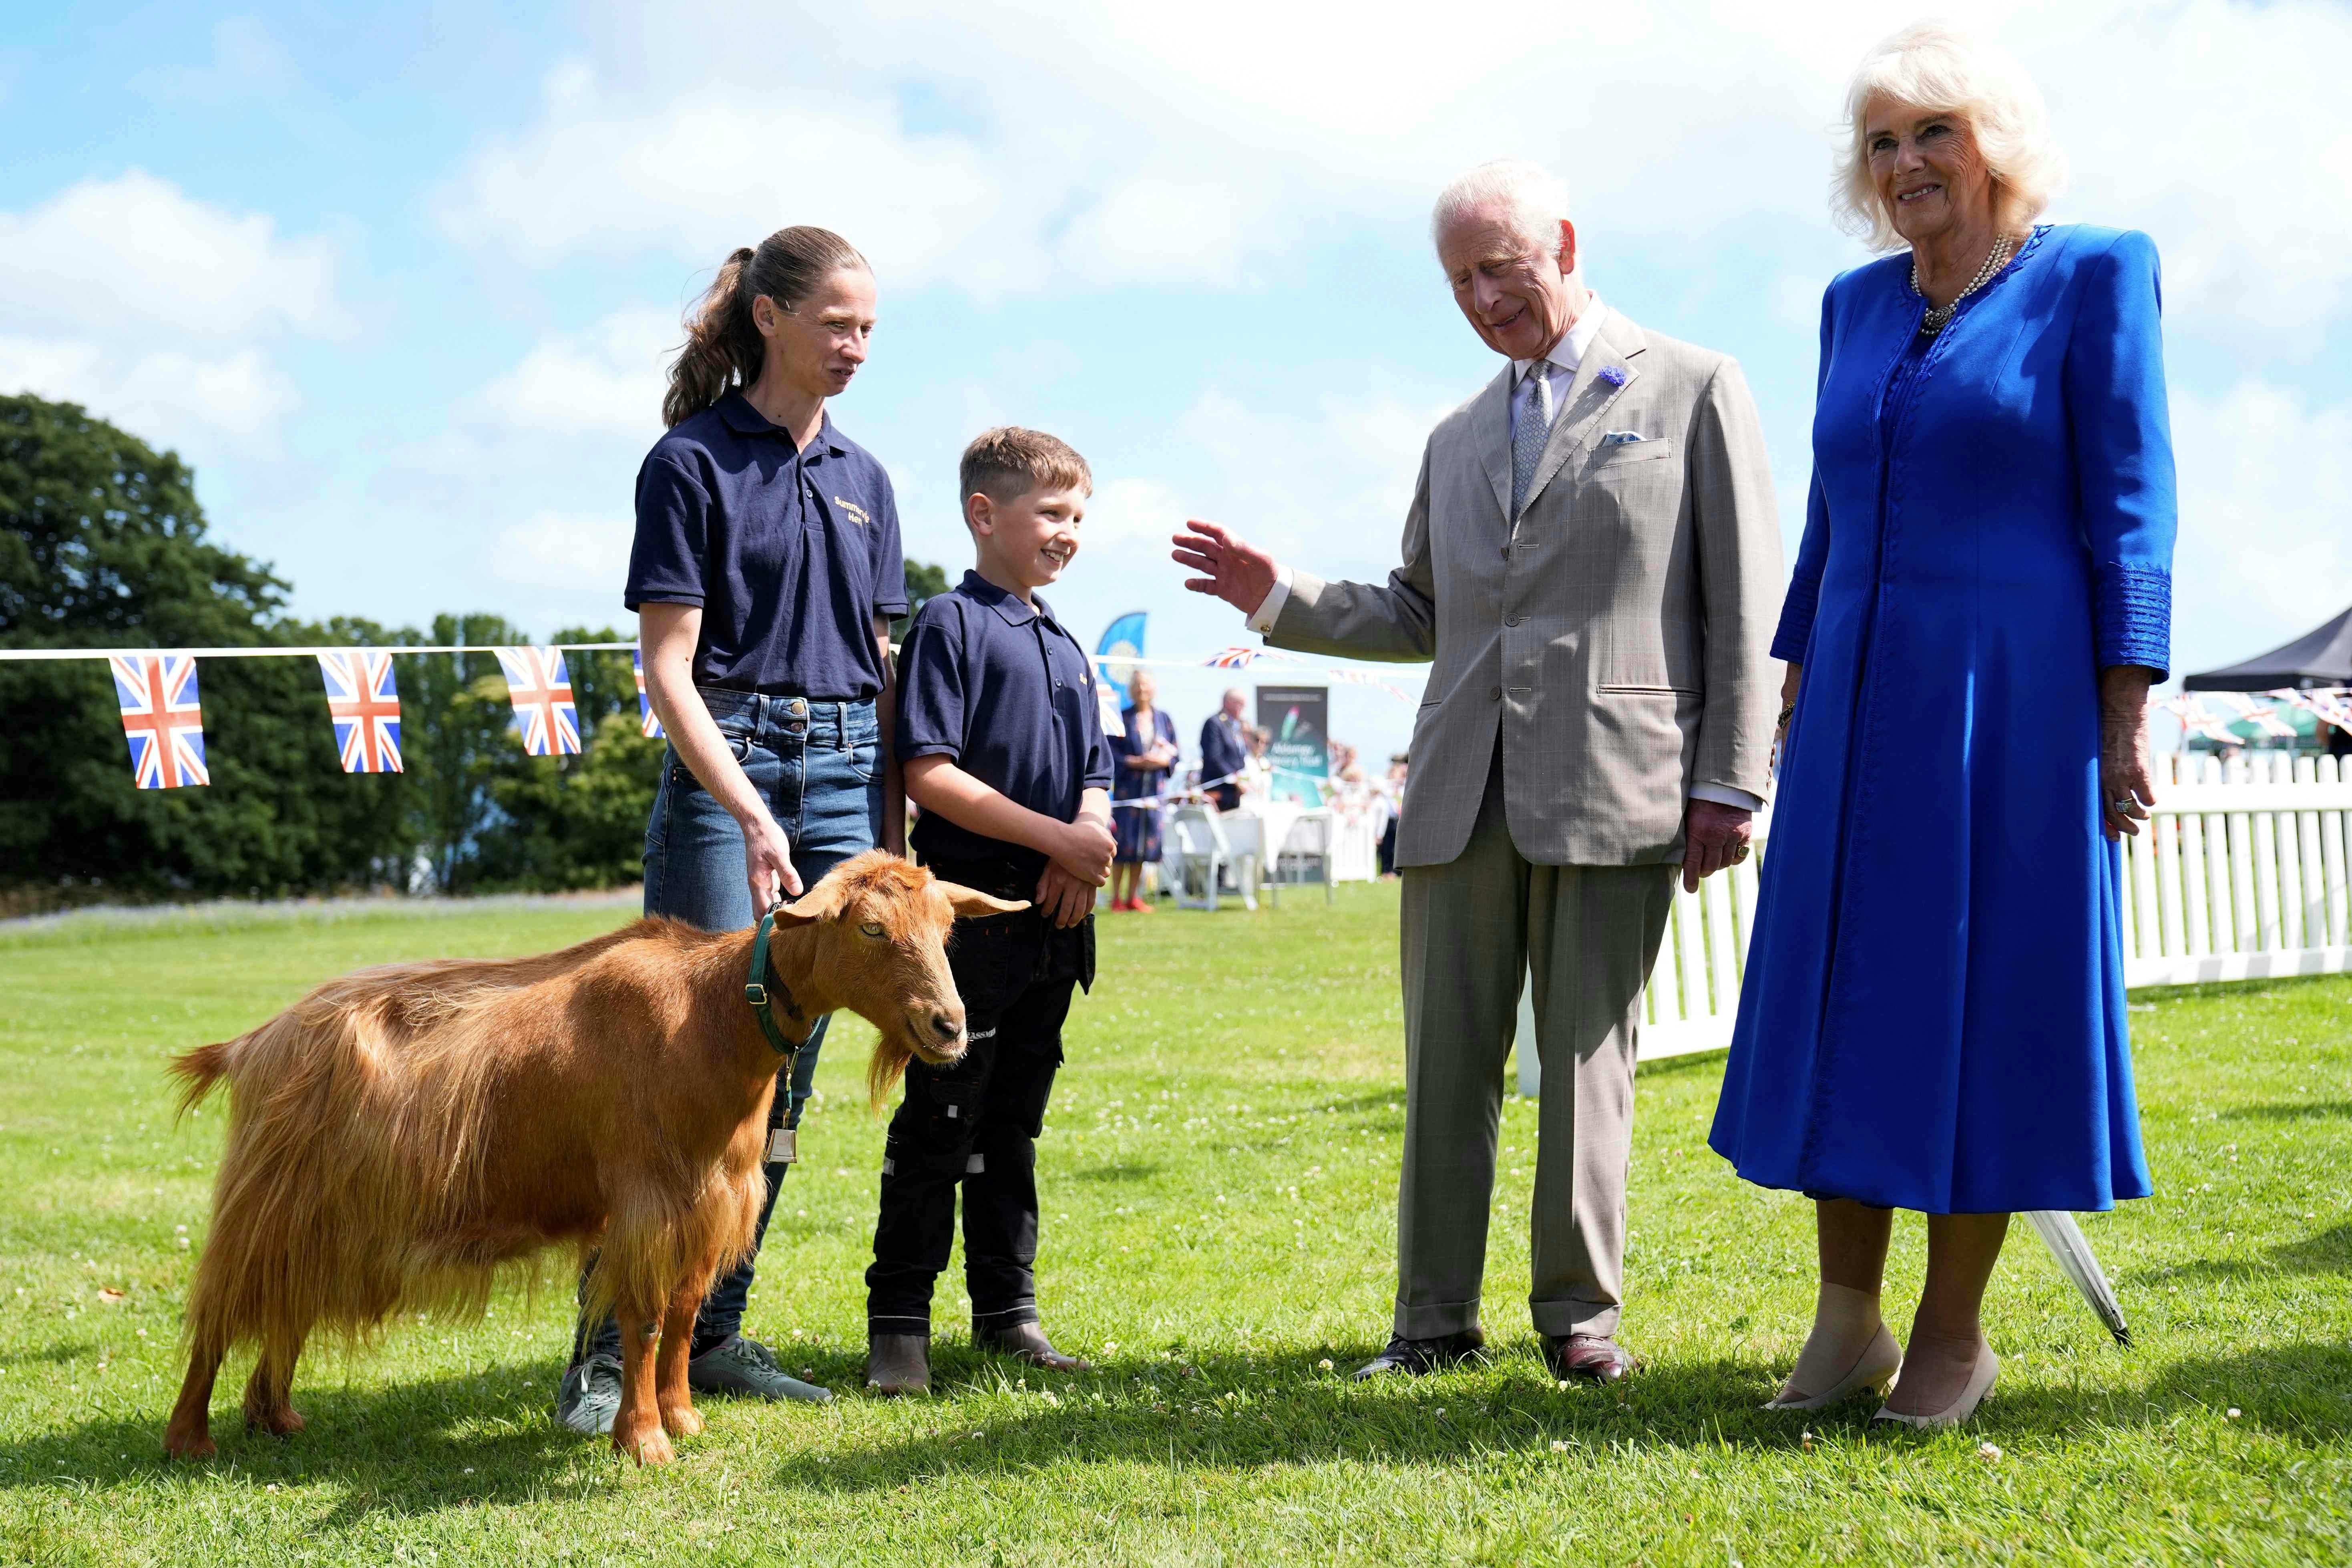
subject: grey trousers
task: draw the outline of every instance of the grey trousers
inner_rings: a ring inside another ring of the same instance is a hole
[[[1502,1094],[1522,982],[1530,975],[1542,1079],[1535,1191],[1530,1215],[1532,1321],[1539,1334],[1615,1333],[1620,1310],[1639,996],[1661,943],[1679,867],[1668,864],[1623,867],[1535,866],[1519,856],[1506,825],[1499,759],[1465,850],[1451,864],[1404,869],[1401,928],[1407,1058],[1407,1122],[1399,1207],[1399,1279],[1394,1332],[1426,1339],[1477,1328]]]

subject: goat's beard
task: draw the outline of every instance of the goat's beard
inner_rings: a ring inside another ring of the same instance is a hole
[[[866,1075],[870,1106],[878,1111],[903,1079],[908,1064],[919,1058],[919,1054],[896,1029],[878,1031],[877,1042],[869,1058]]]

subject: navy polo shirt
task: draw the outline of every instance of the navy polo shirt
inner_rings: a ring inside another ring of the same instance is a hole
[[[730,390],[718,404],[676,426],[656,443],[641,466],[636,487],[636,524],[624,603],[633,611],[650,602],[701,605],[704,614],[693,671],[698,686],[837,700],[872,699],[886,684],[872,623],[907,612],[902,551],[892,486],[878,460],[840,434],[827,416],[804,451],[751,405],[740,390]]]
[[[1076,638],[1061,626],[1043,600],[1033,607],[969,571],[956,589],[929,600],[916,616],[899,656],[895,746],[902,765],[925,756],[944,755],[987,785],[1024,807],[1065,822],[1074,820],[1086,788],[1108,789],[1115,771],[1101,724],[1091,662]],[[1047,858],[1034,850],[974,833],[928,811],[913,829],[912,846],[924,860],[1007,860],[1041,872]]]

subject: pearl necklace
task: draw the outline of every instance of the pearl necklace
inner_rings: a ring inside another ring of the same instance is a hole
[[[2016,247],[2015,241],[2006,235],[1998,237],[1971,280],[1948,304],[1926,310],[1918,331],[1925,335],[1933,336],[1949,323],[1961,301],[1979,289],[1998,272]],[[1919,280],[1918,265],[1915,251],[1909,282],[1915,293],[1925,297]]]

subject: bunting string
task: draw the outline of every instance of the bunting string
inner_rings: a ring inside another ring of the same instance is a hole
[[[634,642],[606,641],[511,647],[425,645],[383,647],[241,647],[144,650],[93,648],[0,649],[0,661],[104,660],[115,684],[135,787],[158,790],[210,784],[197,668],[201,658],[309,657],[318,662],[339,757],[347,774],[403,772],[399,698],[394,659],[404,656],[487,654],[496,658],[507,683],[516,732],[529,756],[578,755],[583,748],[578,713],[564,657],[567,652],[629,652],[642,732],[648,739],[665,736],[647,693],[641,647]],[[2184,693],[2158,700],[2151,706],[2178,719],[2189,737],[2228,748],[2246,745],[2250,736],[2293,740],[2299,732],[2286,712],[2307,711],[2318,724],[2352,733],[2352,686],[2242,692]],[[1100,656],[1102,665],[1132,668],[1245,669],[1265,664],[1378,690],[1410,703],[1417,699],[1378,675],[1356,668],[1318,666],[1275,649],[1235,644],[1202,659]],[[1114,804],[1125,809],[1152,808],[1240,780],[1235,773]]]

